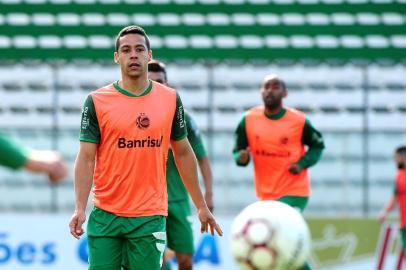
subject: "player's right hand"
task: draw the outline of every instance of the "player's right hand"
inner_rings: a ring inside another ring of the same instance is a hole
[[[250,156],[248,147],[247,149],[240,150],[239,153],[239,162],[242,164],[247,164],[249,161]]]
[[[70,232],[75,238],[80,239],[81,235],[83,235],[84,231],[82,227],[86,219],[86,215],[84,211],[75,211],[71,218],[69,225],[70,231]]]
[[[298,165],[300,164],[296,163],[294,163],[290,165],[288,169],[288,170],[291,174],[296,175],[302,172],[303,170],[303,168]]]
[[[216,231],[219,236],[223,236],[223,232],[221,228],[216,222],[215,218],[214,217],[207,207],[207,206],[198,209],[198,216],[201,223],[201,233],[206,232],[208,232],[210,227],[210,232],[213,236],[215,231]]]

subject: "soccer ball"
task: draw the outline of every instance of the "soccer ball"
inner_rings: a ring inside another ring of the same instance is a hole
[[[301,214],[295,209],[284,203],[276,201],[259,201],[248,206],[237,216],[233,222],[231,230],[231,252],[242,270],[289,270],[298,269],[303,266],[309,254],[310,248],[310,235],[308,227]]]

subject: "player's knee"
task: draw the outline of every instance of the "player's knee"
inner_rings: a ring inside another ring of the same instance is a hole
[[[192,257],[190,256],[182,256],[177,258],[178,262],[179,270],[192,270]]]

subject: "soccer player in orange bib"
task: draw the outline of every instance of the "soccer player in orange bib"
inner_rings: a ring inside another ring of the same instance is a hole
[[[406,146],[403,146],[396,149],[395,156],[395,161],[397,165],[398,170],[396,176],[395,186],[393,195],[380,213],[378,217],[381,223],[385,221],[388,214],[395,206],[397,204],[399,204],[400,216],[400,222],[402,245],[402,253],[400,259],[398,263],[398,269],[402,269],[402,265],[406,250]]]
[[[160,270],[166,242],[165,226],[168,204],[166,185],[166,163],[169,145],[171,145],[176,163],[186,187],[197,209],[201,225],[201,231],[222,234],[221,230],[207,206],[198,183],[196,159],[187,138],[186,127],[182,102],[176,91],[166,86],[148,80],[148,62],[153,58],[148,37],[144,30],[137,26],[128,26],[121,30],[116,39],[116,48],[114,59],[121,69],[121,79],[90,93],[85,102],[82,114],[79,151],[75,164],[75,180],[76,208],[69,225],[71,234],[78,239],[84,232],[82,226],[86,218],[85,210],[92,185],[94,194],[94,208],[89,217],[87,228],[89,255],[89,269],[98,270],[120,270],[124,252],[130,270]]]
[[[320,132],[313,127],[303,112],[288,107],[284,107],[282,101],[287,95],[285,82],[275,75],[269,75],[264,78],[261,88],[261,92],[264,105],[252,108],[245,113],[235,132],[234,158],[238,166],[247,166],[252,156],[255,172],[255,188],[257,196],[260,200],[278,200],[298,209],[302,212],[307,204],[310,193],[310,181],[307,168],[317,163],[325,146]],[[311,269],[307,263],[304,269]],[[305,145],[309,147],[305,151]]]

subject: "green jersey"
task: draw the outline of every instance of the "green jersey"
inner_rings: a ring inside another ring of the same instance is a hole
[[[308,119],[306,119],[302,135],[302,143],[308,147],[306,154],[297,162],[301,168],[307,168],[312,166],[317,163],[320,159],[323,149],[325,148],[323,139],[321,133],[313,127]],[[244,166],[248,164],[239,164],[239,151],[248,147],[248,141],[246,133],[245,122],[245,114],[239,124],[235,132],[235,145],[233,150],[235,162],[240,166]],[[267,115],[268,119],[277,120],[283,117],[287,110],[283,108],[281,112],[275,115],[271,116]]]
[[[26,163],[27,159],[27,150],[23,148],[2,134],[0,134],[0,165],[1,165],[14,169],[18,169],[20,168]]]
[[[170,202],[182,200],[188,198],[188,194],[176,166],[172,150],[169,150],[167,164],[167,173],[166,180],[167,178],[168,201]],[[199,130],[196,124],[189,114],[185,110],[185,118],[187,130],[187,137],[198,160],[202,158],[207,156]]]

